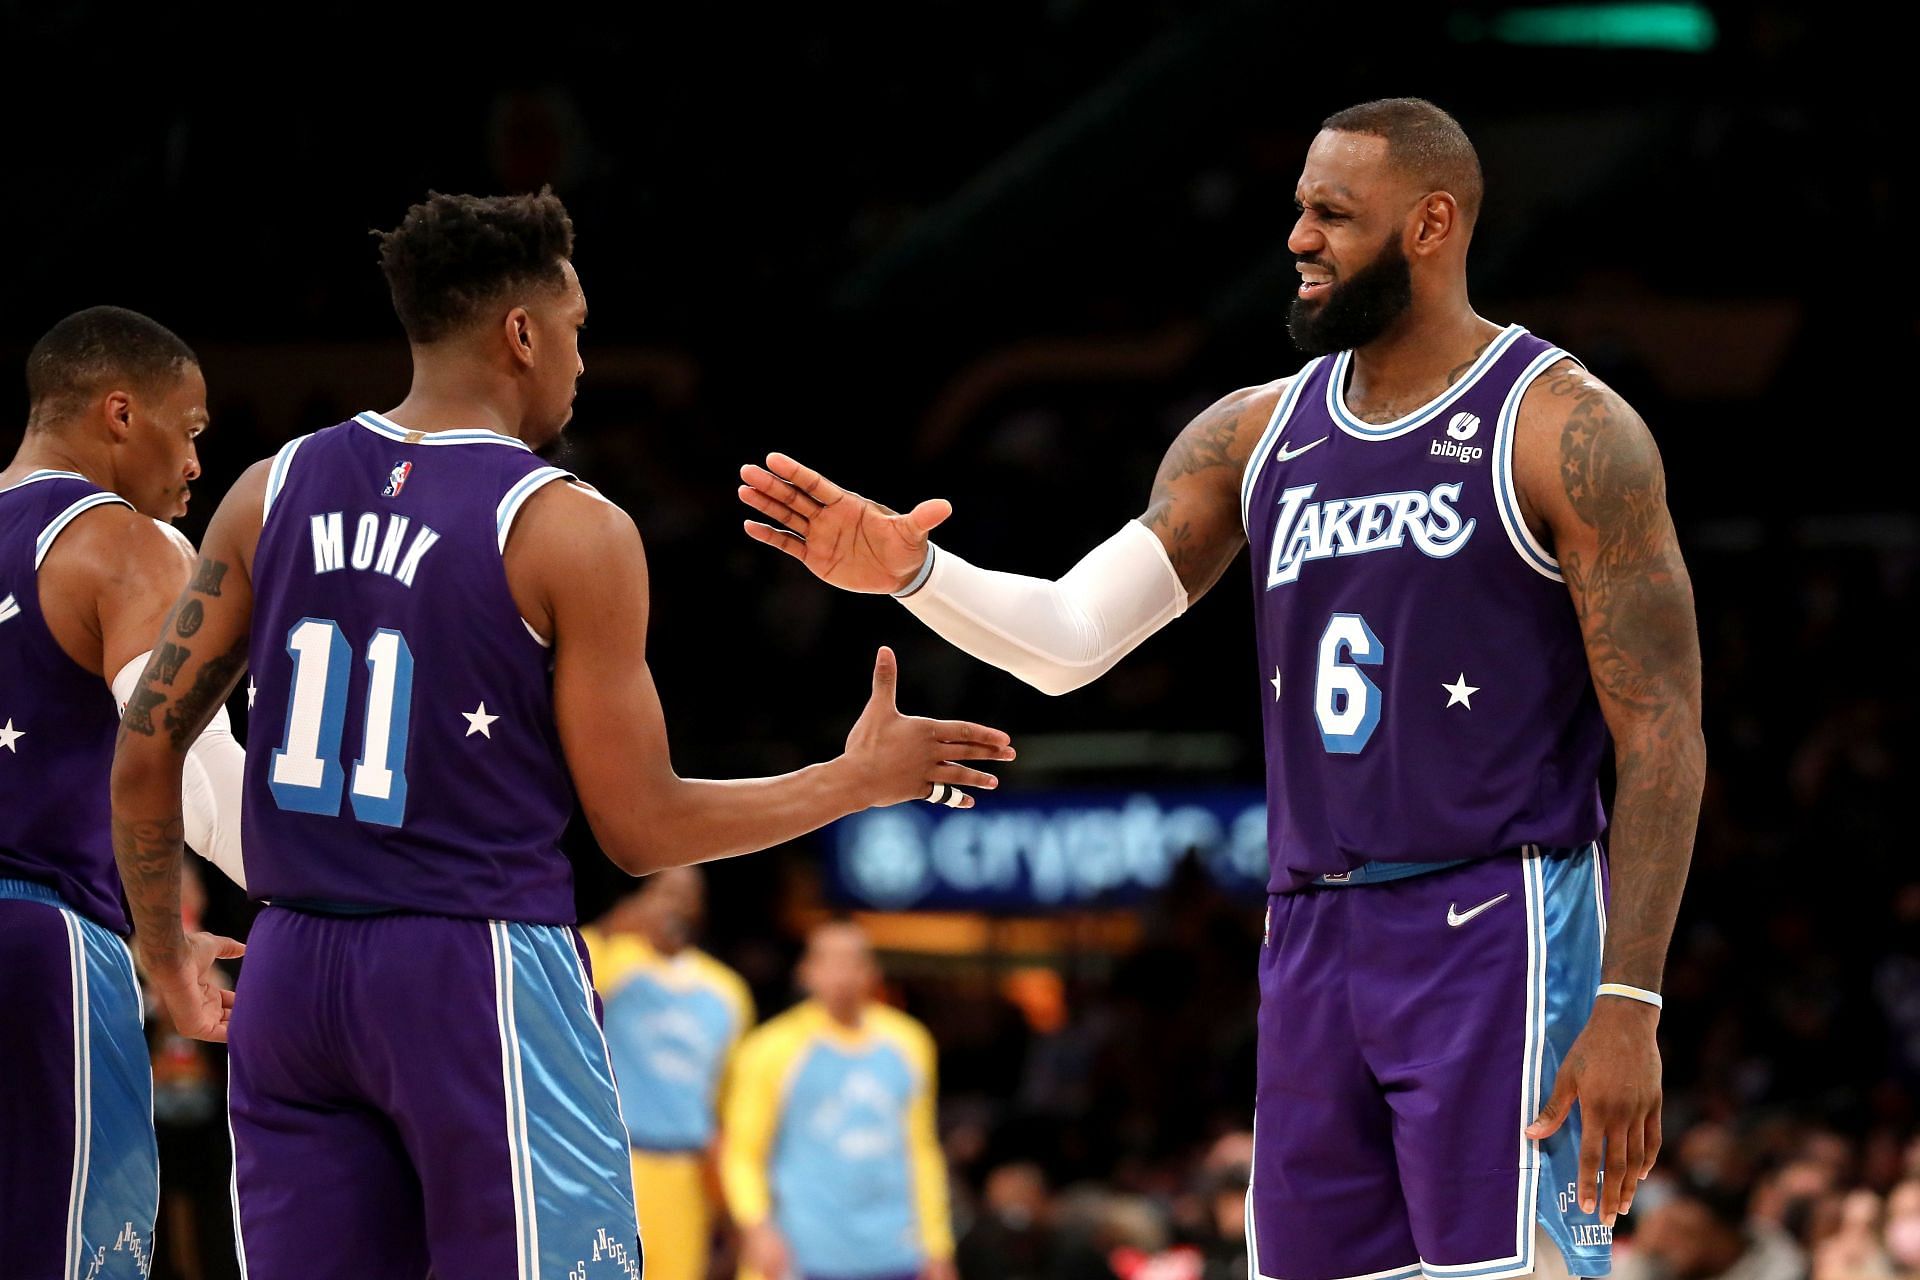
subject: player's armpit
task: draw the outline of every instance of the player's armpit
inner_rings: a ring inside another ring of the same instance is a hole
[[[1233,392],[1208,408],[1185,427],[1167,451],[1156,474],[1148,506],[1138,519],[1161,539],[1191,604],[1216,583],[1246,541],[1240,507],[1241,486],[1248,460],[1288,384],[1284,380]]]
[[[1613,897],[1604,979],[1657,990],[1693,842],[1705,772],[1705,748],[1700,726],[1701,662],[1692,588],[1666,501],[1666,483],[1658,450],[1644,422],[1620,397],[1589,373],[1568,363],[1541,377],[1524,400],[1515,447],[1515,478],[1530,516],[1549,535],[1581,626],[1594,687],[1614,739],[1618,780],[1611,826]]]

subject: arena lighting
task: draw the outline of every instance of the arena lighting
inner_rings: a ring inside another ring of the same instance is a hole
[[[1693,53],[1706,53],[1717,43],[1718,29],[1711,11],[1703,5],[1678,3],[1628,3],[1515,8],[1486,17],[1466,12],[1453,15],[1449,31],[1458,42],[1492,41],[1517,45],[1654,49]]]

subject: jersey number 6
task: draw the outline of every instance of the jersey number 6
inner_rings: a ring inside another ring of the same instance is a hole
[[[1314,699],[1314,710],[1325,749],[1334,754],[1357,754],[1364,748],[1378,726],[1380,715],[1380,690],[1359,668],[1381,664],[1384,654],[1381,644],[1360,614],[1342,613],[1332,615],[1319,643]]]

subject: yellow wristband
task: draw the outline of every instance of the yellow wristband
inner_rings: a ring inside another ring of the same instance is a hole
[[[1647,1004],[1657,1009],[1663,1008],[1664,1003],[1661,994],[1649,990],[1621,983],[1601,983],[1597,989],[1596,996],[1614,995]]]

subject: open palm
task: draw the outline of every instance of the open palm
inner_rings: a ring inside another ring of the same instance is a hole
[[[929,532],[949,517],[952,505],[942,498],[922,502],[904,515],[845,489],[782,453],[771,453],[764,468],[751,464],[741,467],[740,499],[775,524],[745,521],[747,535],[797,558],[820,579],[848,591],[891,594],[909,585],[924,563]]]

